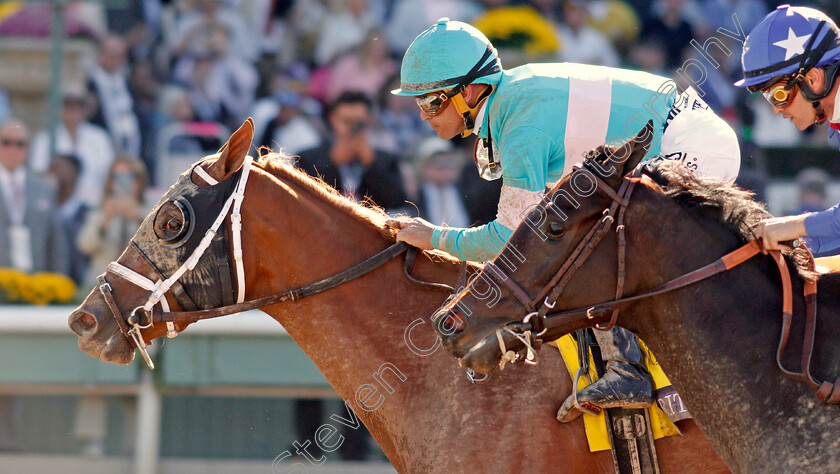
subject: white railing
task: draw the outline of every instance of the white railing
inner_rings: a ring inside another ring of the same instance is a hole
[[[68,317],[76,307],[70,306],[0,305],[0,332],[58,334],[71,334],[68,324]],[[288,336],[284,328],[272,318],[258,309],[228,316],[200,321],[189,326],[182,334],[211,335],[265,335]]]

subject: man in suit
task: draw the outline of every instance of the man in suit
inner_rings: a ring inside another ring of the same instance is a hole
[[[301,152],[298,166],[312,176],[319,176],[346,196],[359,200],[368,197],[388,211],[398,210],[406,206],[406,196],[399,167],[398,157],[373,147],[368,136],[368,130],[372,122],[371,112],[372,106],[371,100],[364,93],[348,91],[340,95],[328,108],[327,119],[333,134],[317,147]]]
[[[30,135],[26,126],[18,119],[8,119],[0,124],[0,209],[0,267],[11,267],[27,273],[47,271],[68,274],[69,264],[66,239],[61,229],[57,209],[55,188],[51,183],[28,170],[26,166]]]

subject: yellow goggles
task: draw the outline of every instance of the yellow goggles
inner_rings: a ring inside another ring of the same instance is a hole
[[[779,108],[786,108],[795,95],[796,87],[786,88],[787,81],[776,84],[762,91],[762,93],[766,100],[772,105]]]
[[[414,98],[419,108],[429,116],[434,116],[440,113],[445,107],[446,102],[451,98],[446,92],[438,92],[427,95]]]

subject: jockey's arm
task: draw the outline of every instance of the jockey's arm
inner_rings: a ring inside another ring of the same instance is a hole
[[[556,150],[554,142],[547,137],[544,132],[534,127],[527,126],[515,128],[515,133],[503,133],[499,145],[504,180],[497,211],[497,219],[487,224],[471,228],[451,228],[434,226],[418,219],[399,224],[393,223],[402,229],[398,235],[398,240],[404,240],[423,249],[426,244],[432,248],[444,251],[462,260],[477,261],[489,261],[497,256],[521,221],[526,212],[540,201],[544,193],[548,166],[548,158],[552,150]],[[562,158],[558,165],[562,167]]]
[[[815,254],[819,254],[840,248],[840,203],[824,211],[807,214],[804,218],[804,225],[807,236],[807,242],[810,248]]]

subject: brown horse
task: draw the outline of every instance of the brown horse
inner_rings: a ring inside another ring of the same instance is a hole
[[[505,334],[505,350],[522,351],[525,345],[508,333],[541,328],[538,315],[529,317],[530,326],[522,323],[526,312],[547,313],[541,294],[549,306],[545,341],[577,329],[609,324],[612,314],[609,301],[652,293],[671,280],[703,267],[751,240],[750,225],[769,215],[748,193],[721,182],[695,178],[681,166],[667,163],[644,167],[642,177],[627,177],[644,155],[649,136],[644,132],[620,148],[602,148],[581,168],[559,183],[516,231],[494,264],[508,276],[478,277],[434,317],[448,320],[455,330],[443,335],[444,346],[466,365],[484,373],[492,371],[502,358],[497,334]],[[759,254],[741,265],[680,289],[630,301],[619,306],[618,324],[638,334],[651,349],[702,429],[729,467],[735,472],[840,472],[840,412],[837,406],[819,403],[808,385],[783,376],[775,360],[782,324],[782,278],[773,257]],[[840,276],[833,274],[819,279],[819,311],[813,367],[816,378],[834,380],[840,373],[840,303]],[[794,306],[790,348],[802,346],[805,321],[804,279],[814,276],[797,264],[804,251],[799,249],[786,259],[792,271]],[[617,199],[624,202],[623,235],[626,239],[623,293],[617,297],[621,237],[613,226],[600,242],[589,240],[590,229],[618,215],[605,212]],[[566,268],[580,268],[563,283],[562,298],[553,298],[552,283],[577,247],[588,240],[591,253]],[[792,349],[783,352],[782,363],[788,369],[800,367],[799,354]],[[626,190],[637,179],[628,202],[618,190]],[[488,305],[488,286],[494,286],[492,305]],[[522,308],[528,300],[537,302],[530,308]],[[599,183],[596,189],[585,184]]]
[[[263,310],[280,322],[370,431],[399,472],[612,472],[612,461],[608,452],[589,453],[582,423],[560,424],[553,417],[561,401],[571,392],[570,378],[557,351],[545,354],[540,368],[495,374],[483,384],[473,384],[442,350],[427,319],[449,294],[446,290],[418,285],[406,278],[399,258],[362,277],[314,296],[267,307]],[[245,299],[250,300],[304,285],[337,273],[393,244],[395,231],[385,226],[385,214],[347,201],[330,189],[268,155],[251,165],[241,212]],[[199,206],[221,208],[224,198],[190,197],[183,189],[207,193],[239,177],[251,145],[253,126],[250,120],[232,135],[220,154],[206,158],[199,165],[217,184],[209,187],[200,172],[185,173],[154,208],[117,262],[152,281],[167,276],[186,259],[187,250],[211,223],[187,218],[200,213]],[[123,364],[131,362],[135,353],[100,291],[95,289],[69,319],[70,328],[78,335],[80,348],[94,357]],[[684,434],[656,441],[663,472],[726,472],[726,468],[691,421],[681,426]],[[192,300],[199,309],[224,304],[217,267],[200,263],[184,276],[180,296],[169,290],[164,297],[173,311],[184,306],[178,302]],[[459,264],[440,253],[421,253],[412,274],[425,280],[453,284],[458,280]],[[146,302],[150,293],[109,270],[105,275],[121,318]],[[157,325],[140,331],[146,341],[161,336],[167,328]],[[232,254],[230,242],[221,253]]]

